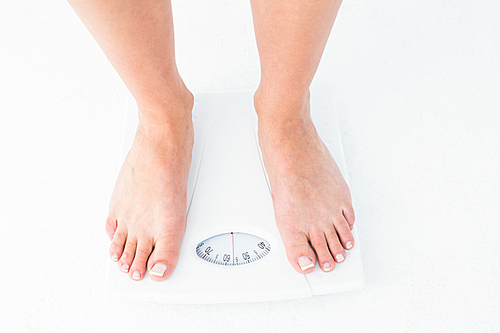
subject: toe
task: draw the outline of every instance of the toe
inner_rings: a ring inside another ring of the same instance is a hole
[[[109,253],[112,260],[117,261],[119,260],[122,255],[124,248],[125,242],[127,238],[127,234],[125,230],[117,230],[117,231],[114,235],[110,248]]]
[[[338,235],[338,239],[339,239],[344,249],[351,250],[354,245],[354,239],[352,234],[350,230],[349,224],[343,216],[338,216],[334,221],[334,225]]]
[[[135,254],[136,252],[137,244],[137,240],[132,238],[133,237],[129,237],[126,242],[124,251],[119,261],[118,265],[121,271],[125,273],[128,273],[134,259]]]
[[[349,229],[352,230],[355,220],[355,216],[353,207],[350,204],[345,207],[342,209],[343,215],[349,226]]]
[[[304,233],[298,231],[296,232],[284,232],[282,236],[286,251],[287,255],[289,261],[296,271],[302,274],[306,274],[310,273],[314,270],[316,258],[315,254],[313,250],[309,244],[307,237]]]
[[[312,246],[314,247],[320,267],[324,272],[329,272],[333,270],[335,266],[335,262],[331,256],[325,236],[324,232],[316,232],[310,237]]]
[[[182,237],[164,237],[157,240],[155,244],[154,249],[149,259],[147,264],[148,268],[149,276],[152,280],[157,281],[163,281],[167,279],[172,273],[177,263],[180,245],[180,242],[172,241],[174,239],[182,239]]]
[[[137,244],[137,246],[133,262],[129,270],[129,274],[132,279],[137,281],[142,279],[145,275],[147,262],[152,250],[152,242],[148,240],[144,239],[140,239]]]
[[[329,249],[332,256],[337,263],[340,263],[344,261],[346,257],[346,254],[344,249],[341,244],[337,235],[337,233],[333,227],[325,232],[327,239]]]
[[[112,240],[117,228],[117,222],[116,218],[112,217],[108,217],[106,221],[105,227],[107,235],[108,235],[110,240]]]

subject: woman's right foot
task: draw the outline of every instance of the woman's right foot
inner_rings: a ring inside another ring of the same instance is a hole
[[[162,110],[154,110],[154,114],[161,115],[153,119],[146,119],[145,112],[140,112],[139,123],[134,141],[119,174],[111,199],[109,213],[106,223],[106,231],[112,241],[110,248],[110,258],[118,263],[118,268],[134,280],[142,280],[147,270],[151,279],[157,281],[164,281],[171,275],[176,265],[179,251],[186,225],[186,199],[187,183],[194,140],[194,133],[192,121],[193,95],[186,89],[185,96]],[[144,111],[144,107],[139,108]]]

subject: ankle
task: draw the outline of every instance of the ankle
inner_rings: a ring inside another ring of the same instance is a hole
[[[283,93],[278,91],[274,92],[266,91],[260,85],[254,95],[254,105],[259,121],[259,125],[278,127],[284,127],[301,125],[310,121],[310,93],[308,88],[305,92],[291,92],[287,91]]]
[[[141,96],[136,97],[139,113],[139,118],[140,122],[152,127],[163,126],[185,120],[191,119],[192,115],[192,111],[194,104],[194,97],[181,80],[180,85],[170,87],[147,94],[141,94]]]

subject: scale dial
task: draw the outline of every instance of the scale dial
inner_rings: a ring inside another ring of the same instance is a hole
[[[257,236],[251,234],[235,232],[228,232],[211,237],[199,243],[196,248],[196,252],[199,258],[214,264],[229,266],[235,266],[248,264],[259,260],[263,258],[270,252],[271,248],[269,242]]]

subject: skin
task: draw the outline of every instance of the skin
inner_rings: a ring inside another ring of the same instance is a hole
[[[164,281],[171,275],[175,267],[186,224],[186,189],[194,136],[191,118],[193,96],[184,83],[178,72],[175,61],[172,14],[170,1],[161,0],[69,0],[70,4],[94,37],[138,103],[139,109],[139,123],[133,145],[120,171],[110,203],[106,231],[111,240],[109,256],[118,263],[118,267],[135,280],[141,280],[148,270],[150,278],[156,281]],[[259,142],[270,181],[276,220],[291,265],[301,274],[311,273],[313,266],[303,271],[298,263],[308,258],[314,265],[318,259],[323,271],[333,271],[338,253],[345,257],[348,242],[354,243],[351,231],[354,219],[349,189],[333,159],[319,137],[309,116],[309,89],[340,5],[340,1],[322,0],[307,1],[293,0],[252,0],[251,4],[261,65],[261,82],[254,96],[254,103],[259,119]],[[154,275],[150,270],[155,266],[164,269]]]
[[[354,247],[354,240],[351,231],[355,219],[349,189],[337,165],[319,137],[310,117],[310,98],[309,87],[316,71],[338,11],[342,1],[320,0],[301,1],[297,0],[251,0],[255,31],[261,66],[261,81],[254,97],[254,105],[259,118],[259,142],[263,155],[264,162],[270,181],[276,222],[286,249],[289,262],[300,273],[311,273],[315,266],[302,270],[298,262],[299,257],[309,258],[314,265],[318,259],[323,271],[330,271],[347,257],[345,250]]]

